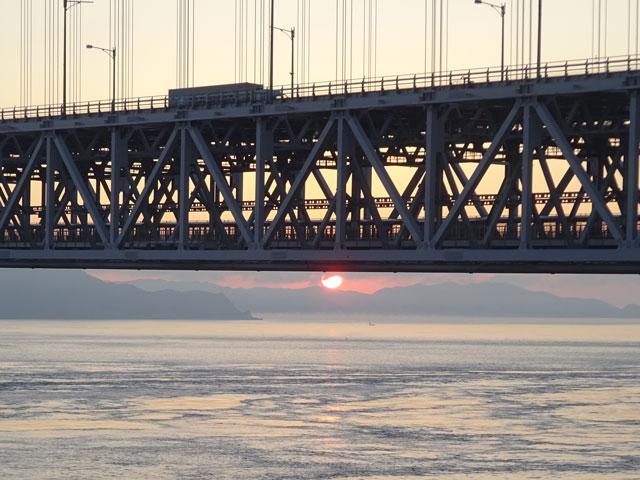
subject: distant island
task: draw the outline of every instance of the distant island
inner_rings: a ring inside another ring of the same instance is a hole
[[[505,283],[490,282],[466,284],[446,283],[385,288],[371,294],[340,290],[330,291],[322,287],[312,287],[299,289],[281,288],[230,288],[204,282],[182,282],[148,279],[131,282],[137,286],[149,291],[169,289],[188,291],[199,290],[214,293],[222,293],[232,302],[259,314],[301,314],[301,320],[305,320],[303,314],[324,314],[373,315],[382,316],[392,322],[399,316],[413,316],[428,322],[428,317],[459,317],[456,321],[474,323],[507,322],[511,319],[535,319],[539,323],[588,323],[594,319],[609,319],[621,323],[640,323],[640,306],[631,304],[622,309],[601,300],[563,297],[544,292],[532,291]]]
[[[231,301],[222,294],[199,291],[182,292],[169,289],[150,292],[129,284],[121,284],[102,281],[82,271],[75,270],[50,270],[0,269],[0,319],[84,319],[88,320],[107,319],[118,320],[122,319],[181,320],[246,320],[255,318],[247,311],[241,311],[235,307]]]
[[[505,283],[488,282],[467,284],[447,283],[384,288],[372,294],[341,290],[330,291],[322,287],[296,288],[229,288],[206,282],[184,282],[149,279],[126,282],[102,281],[80,270],[48,270],[0,269],[0,319],[78,319],[241,320],[255,319],[254,315],[295,315],[299,321],[318,320],[318,315],[333,320],[391,322],[519,323],[640,323],[640,306],[631,304],[622,309],[600,300],[562,297],[548,293],[532,291]]]

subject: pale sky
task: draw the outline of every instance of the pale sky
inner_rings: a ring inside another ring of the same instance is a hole
[[[372,0],[378,4],[377,75],[415,74],[431,70],[432,1],[443,4],[443,24],[446,28],[446,12],[448,4],[448,31],[443,27],[443,69],[466,69],[500,64],[500,15],[487,5],[475,5],[472,0]],[[254,57],[260,65],[260,54],[254,55],[254,42],[259,46],[259,39],[254,37],[253,10],[268,0],[192,0],[195,10],[195,85],[229,83],[239,80],[260,81],[260,68],[254,73]],[[636,41],[638,0],[545,0],[543,4],[543,62],[597,56],[598,46],[592,39],[594,13],[593,6],[601,3],[600,54],[611,56],[637,52]],[[302,70],[302,26],[298,18],[303,7],[311,10],[311,21],[308,35],[305,76],[313,82],[334,80],[336,67],[336,3],[340,13],[344,3],[348,18],[346,23],[348,54],[346,77],[362,78],[363,72],[363,6],[371,0],[276,0],[276,25],[283,28],[297,27],[298,37],[296,60],[298,72]],[[124,0],[132,3],[134,31],[131,54],[133,59],[133,87],[128,96],[159,95],[176,86],[176,0]],[[30,2],[33,11],[32,104],[43,104],[44,86],[43,67],[45,46],[43,30],[45,2],[62,4],[62,0],[0,0],[0,43],[5,71],[0,80],[0,106],[12,106],[20,103],[21,27],[21,3]],[[100,52],[81,48],[81,100],[109,98],[109,58]],[[109,5],[123,0],[96,0],[81,6],[82,21],[80,46],[89,43],[109,48]],[[516,17],[519,9],[525,12],[525,60],[529,59],[529,16],[531,7],[535,26],[537,0],[506,0],[506,63],[516,63]],[[236,4],[250,11],[247,20],[246,75],[239,79],[235,73]],[[284,33],[276,32],[275,81],[277,85],[289,83],[290,43]],[[425,63],[425,6],[427,10],[427,58]],[[368,54],[365,49],[364,73],[369,73]],[[61,101],[61,82],[57,97]],[[534,28],[532,35],[534,46],[536,35]],[[343,47],[340,39],[338,57]],[[353,6],[353,29],[350,12]],[[535,58],[535,45],[530,54]],[[59,65],[58,78],[62,75]]]

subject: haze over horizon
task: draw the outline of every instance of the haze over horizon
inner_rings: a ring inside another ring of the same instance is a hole
[[[385,288],[418,285],[435,285],[441,283],[508,283],[533,291],[547,292],[562,297],[597,299],[619,307],[639,303],[640,275],[612,275],[566,274],[549,275],[541,274],[467,274],[433,273],[424,274],[394,273],[363,273],[341,272],[344,280],[340,290],[371,294]],[[165,271],[111,270],[87,270],[89,274],[103,280],[121,282],[128,282],[144,279],[154,279],[178,282],[204,282],[231,288],[252,288],[257,287],[298,289],[321,285],[322,272],[269,272]]]

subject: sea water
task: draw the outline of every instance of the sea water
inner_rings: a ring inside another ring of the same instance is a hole
[[[640,479],[640,325],[504,325],[388,324],[353,318],[306,322],[273,318],[248,322],[136,322],[0,321],[0,478],[59,479],[393,479]]]

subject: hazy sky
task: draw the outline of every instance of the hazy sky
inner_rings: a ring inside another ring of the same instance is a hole
[[[343,273],[344,282],[341,288],[366,293],[372,293],[382,288],[420,284],[428,285],[447,282],[462,283],[487,282],[510,283],[530,290],[550,292],[559,296],[600,299],[621,307],[630,304],[639,304],[640,275],[581,275],[503,274],[389,273]],[[217,272],[195,271],[176,272],[170,271],[136,271],[92,270],[88,272],[102,280],[127,281],[139,279],[160,279],[172,281],[195,282],[209,282],[224,286],[236,288],[267,287],[300,288],[312,286],[320,286],[323,274],[316,272],[299,273],[289,272]]]
[[[475,5],[473,0],[373,0],[378,3],[376,74],[381,75],[414,74],[431,69],[432,1],[443,5],[443,68],[458,69],[500,65],[500,16],[487,5]],[[82,47],[87,43],[109,47],[110,5],[131,2],[134,28],[131,44],[133,88],[130,94],[135,96],[161,94],[176,84],[176,0],[93,0],[92,4],[81,5],[82,13],[81,40],[75,44]],[[545,0],[543,10],[543,61],[550,61],[591,57],[595,55],[623,55],[636,52],[637,10],[638,0]],[[346,11],[346,76],[360,77],[369,72],[368,51],[362,47],[367,23],[363,9],[371,0],[276,0],[276,25],[283,28],[298,27],[297,71],[303,71],[302,47],[305,36],[307,81],[334,80],[336,67],[336,4],[338,8],[339,23],[338,32],[342,32],[342,8]],[[259,25],[252,14],[269,0],[192,0],[195,12],[194,46],[195,58],[195,84],[229,83],[241,79],[235,74],[237,34],[236,8],[242,6],[249,14],[245,16],[246,74],[241,78],[252,81],[267,77],[260,71],[260,54],[254,55],[254,45],[260,46],[259,34],[254,38],[255,25]],[[32,68],[32,103],[42,103],[44,88],[43,66],[45,46],[43,30],[45,2],[62,4],[62,0],[0,0],[0,42],[6,73],[0,79],[0,105],[11,106],[20,102],[21,28],[21,4],[31,2],[33,15]],[[109,98],[109,58],[100,52],[83,49],[78,52],[81,56],[81,99]],[[506,63],[516,63],[516,43],[520,37],[522,21],[516,22],[519,11],[525,13],[524,59],[535,58],[535,48],[529,49],[529,20],[537,18],[537,0],[506,0]],[[289,83],[290,42],[282,32],[276,32],[275,84]],[[304,35],[301,19],[303,7],[311,14],[310,26]],[[436,53],[440,48],[440,14],[436,12]],[[342,56],[342,41],[339,40],[338,57]],[[600,16],[593,8],[601,3]],[[61,68],[59,64],[56,77],[61,78]],[[535,28],[531,33],[535,44]],[[425,8],[428,13],[425,29]],[[425,31],[427,38],[425,59]]]

